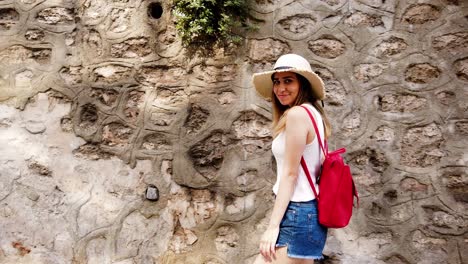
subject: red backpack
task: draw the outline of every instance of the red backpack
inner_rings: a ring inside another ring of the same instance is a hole
[[[309,172],[305,161],[303,157],[301,159],[301,164],[318,202],[318,207],[319,223],[325,227],[334,228],[341,228],[347,226],[352,215],[354,196],[357,198],[357,202],[359,205],[359,197],[348,165],[344,163],[341,154],[346,152],[345,147],[332,152],[328,152],[327,140],[324,141],[325,147],[323,146],[317,125],[310,111],[306,107],[302,106],[307,112],[312,121],[317,137],[319,143],[319,147],[325,154],[325,159],[322,165],[320,175],[317,180],[319,186],[320,194],[318,195]]]

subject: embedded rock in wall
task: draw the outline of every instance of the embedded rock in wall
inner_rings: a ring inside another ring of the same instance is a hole
[[[432,65],[427,63],[422,63],[424,64],[413,64],[408,67],[405,74],[406,78],[404,79],[409,82],[416,83],[423,83],[421,84],[427,83],[432,81],[432,79],[436,79],[438,78],[440,74],[440,70]]]
[[[414,111],[419,110],[427,106],[427,101],[425,98],[421,98],[410,94],[406,95],[390,94],[386,94],[379,98],[379,106],[381,111],[386,112],[393,112],[410,113]]]
[[[257,40],[253,39],[250,43],[250,47],[249,48],[250,52],[249,57],[255,62],[273,62],[282,54],[290,52],[288,45],[283,41],[278,40],[270,38],[271,39],[265,39]]]
[[[381,75],[384,71],[386,67],[382,64],[362,64],[360,65],[355,67],[355,71],[354,76],[357,80],[359,80],[363,82],[367,82],[372,79]]]
[[[432,46],[438,51],[443,50],[447,50],[456,54],[456,53],[466,51],[468,48],[466,44],[468,41],[468,32],[458,32],[454,33],[451,33],[442,35],[434,38],[432,42]]]
[[[52,25],[61,24],[72,23],[74,19],[74,13],[73,9],[61,7],[49,7],[51,8],[46,8],[40,11],[36,16],[36,18],[39,23],[43,23]]]
[[[423,127],[417,127],[409,129],[402,141],[401,163],[405,165],[419,167],[424,167],[431,166],[438,163],[445,154],[440,148],[440,144],[443,139],[441,130],[433,123]]]
[[[382,57],[395,55],[400,53],[408,47],[408,45],[405,41],[404,39],[393,36],[383,41],[375,47],[374,51],[377,56],[378,57]]]
[[[374,27],[383,25],[383,21],[382,21],[381,17],[376,16],[363,13],[359,11],[349,15],[344,22],[346,24],[352,27],[361,26],[367,26]]]
[[[332,59],[337,57],[341,55],[345,52],[346,48],[344,44],[340,41],[338,39],[326,37],[324,37],[317,40],[309,42],[309,48],[312,52],[321,57]]]
[[[305,37],[312,29],[315,22],[315,20],[313,16],[309,14],[296,14],[294,15],[289,17],[283,18],[283,19],[279,21],[277,25],[283,30],[292,34],[296,35],[296,38]]]
[[[13,8],[3,8],[1,9],[0,10],[0,29],[3,30],[9,30],[18,23],[19,19],[19,13]]]
[[[349,226],[339,230],[330,230],[323,263],[468,263],[466,248],[468,189],[467,135],[468,26],[466,1],[414,1],[344,0],[288,1],[252,0],[251,17],[258,25],[258,31],[250,32],[242,47],[230,51],[219,49],[209,58],[188,55],[177,34],[171,12],[171,1],[138,0],[100,1],[95,0],[63,1],[23,0],[0,2],[0,187],[0,263],[252,263],[258,253],[258,242],[267,226],[273,203],[271,188],[276,179],[274,159],[271,154],[271,103],[257,96],[250,81],[253,73],[271,69],[279,55],[293,52],[304,56],[324,82],[326,90],[325,109],[332,125],[331,150],[343,146],[362,200]]]
[[[462,80],[466,82],[468,82],[468,58],[462,58],[464,59],[457,60],[454,64],[454,69],[455,67],[457,77]]]
[[[441,16],[440,15],[439,7],[429,4],[416,4],[418,5],[413,5],[408,8],[405,12],[403,16],[403,20],[407,23],[412,24],[423,24],[437,19]]]

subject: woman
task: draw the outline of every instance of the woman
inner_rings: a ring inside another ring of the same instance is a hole
[[[327,229],[318,223],[317,206],[315,196],[300,163],[301,157],[304,156],[317,191],[318,189],[315,179],[319,172],[323,155],[320,150],[312,122],[306,111],[301,106],[306,106],[314,116],[322,139],[330,134],[330,126],[323,110],[318,101],[324,99],[324,84],[320,77],[313,72],[308,61],[299,55],[293,54],[287,54],[280,57],[275,64],[273,71],[254,74],[253,83],[258,93],[264,97],[272,99],[273,111],[273,136],[272,150],[277,163],[277,180],[273,188],[276,197],[268,228],[264,233],[260,242],[260,254],[254,263],[313,263],[315,259],[321,259],[327,235]]]

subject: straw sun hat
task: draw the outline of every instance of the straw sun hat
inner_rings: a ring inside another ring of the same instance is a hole
[[[256,73],[253,76],[253,83],[258,93],[262,96],[266,98],[271,98],[272,94],[273,83],[271,77],[273,73],[280,72],[293,72],[301,75],[307,79],[310,82],[312,91],[318,100],[322,100],[325,98],[324,85],[322,80],[317,74],[312,71],[310,64],[306,59],[298,55],[294,54],[288,54],[280,56],[276,62],[273,70],[264,72]]]

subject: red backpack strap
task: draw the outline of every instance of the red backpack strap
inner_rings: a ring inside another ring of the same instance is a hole
[[[325,147],[323,146],[320,134],[318,128],[318,127],[312,114],[308,108],[302,105],[300,106],[305,109],[309,116],[312,121],[314,128],[319,144],[320,147],[325,155],[326,156],[328,156],[328,147],[326,139],[324,140],[325,146]]]
[[[353,206],[354,204],[354,197],[356,197],[357,201],[357,206],[355,207],[359,208],[359,198],[356,187],[355,188],[355,184],[353,180],[352,182],[353,186],[353,197],[354,195],[353,200]]]
[[[319,147],[323,152],[326,157],[328,154],[328,147],[325,139],[325,149],[322,143],[319,131],[317,125],[313,116],[307,107],[306,107],[302,105],[300,106],[305,109],[309,116],[312,121],[317,138],[319,142]],[[301,157],[301,164],[304,171],[307,177],[309,183],[318,202],[319,198],[315,186],[312,180],[312,178],[305,162],[304,157]]]
[[[301,157],[301,164],[304,171],[306,175],[310,185],[317,200],[318,202],[319,198],[319,197],[315,188],[315,186],[313,182],[310,174],[305,161],[303,157]]]

